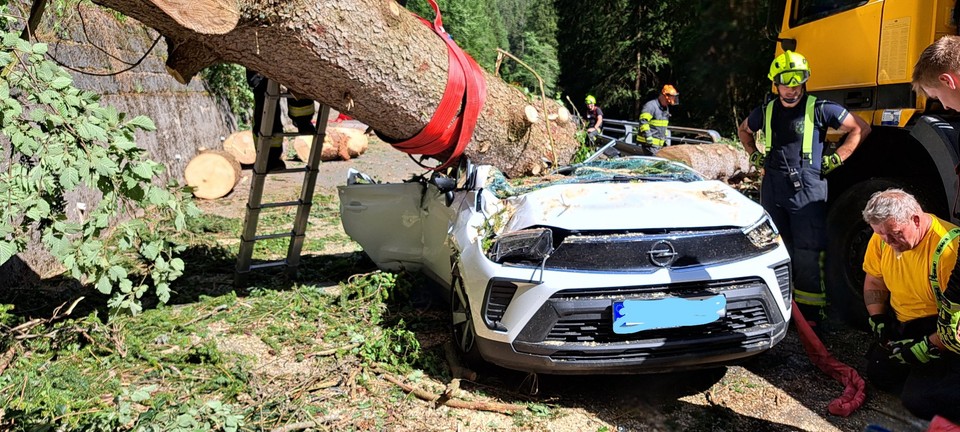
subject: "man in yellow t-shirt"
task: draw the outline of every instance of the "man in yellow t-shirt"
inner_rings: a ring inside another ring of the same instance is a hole
[[[930,280],[931,266],[936,260],[938,285],[945,288],[958,257],[955,241],[940,245],[941,241],[955,225],[924,212],[914,197],[899,188],[873,193],[862,213],[863,218],[874,231],[865,252],[863,268],[866,273],[863,292],[871,329],[878,343],[873,345],[867,355],[868,360],[867,375],[874,384],[887,390],[900,391],[901,400],[906,408],[919,417],[929,419],[936,414],[955,422],[960,421],[960,356],[947,350],[937,332],[938,296],[934,294]]]

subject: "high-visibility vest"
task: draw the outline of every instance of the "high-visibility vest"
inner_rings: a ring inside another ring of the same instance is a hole
[[[938,277],[940,260],[943,252],[951,241],[960,235],[960,228],[954,228],[947,233],[940,241],[934,251],[933,258],[931,262],[930,272],[928,276],[933,293],[937,301],[938,320],[937,325],[937,329],[941,342],[951,351],[955,353],[960,353],[960,340],[958,340],[957,327],[960,322],[960,304],[956,304],[949,301],[941,290]]]
[[[812,161],[813,139],[813,135],[812,131],[814,126],[815,106],[816,98],[812,95],[808,95],[805,109],[801,156],[808,161]],[[764,143],[760,143],[760,150],[766,152],[766,148],[772,148],[772,131],[771,127],[774,104],[777,100],[776,99],[769,102],[765,111]]]

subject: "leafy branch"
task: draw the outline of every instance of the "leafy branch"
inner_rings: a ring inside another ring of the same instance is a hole
[[[184,262],[175,255],[184,248],[171,241],[171,229],[184,230],[187,218],[200,214],[183,189],[174,183],[160,185],[159,177],[165,169],[161,164],[147,158],[144,150],[135,145],[135,131],[155,131],[154,121],[145,116],[130,118],[111,107],[100,105],[98,94],[75,88],[71,75],[46,58],[47,44],[32,44],[10,31],[8,26],[0,34],[0,67],[4,72],[0,85],[0,133],[6,137],[11,149],[1,149],[12,156],[6,169],[0,173],[0,265],[25,249],[32,234],[38,232],[43,247],[62,264],[71,277],[94,286],[102,293],[112,295],[109,305],[116,311],[124,310],[136,313],[141,310],[140,299],[152,288],[161,302],[169,301],[171,282],[183,274]],[[97,196],[92,208],[77,208],[79,215],[72,218],[68,215],[64,195],[75,191]]]

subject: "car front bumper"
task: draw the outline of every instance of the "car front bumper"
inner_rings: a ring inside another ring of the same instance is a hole
[[[750,281],[742,280],[718,290],[727,298],[727,312],[724,318],[707,325],[645,331],[632,334],[616,334],[612,333],[612,299],[601,296],[589,297],[574,295],[554,296],[541,307],[516,338],[510,343],[481,338],[476,339],[484,360],[510,369],[553,374],[599,374],[652,373],[725,365],[758,354],[771,348],[784,338],[788,324],[777,309],[772,293],[761,280]]]

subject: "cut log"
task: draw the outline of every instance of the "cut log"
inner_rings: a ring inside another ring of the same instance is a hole
[[[740,174],[748,172],[750,167],[748,157],[743,150],[724,144],[702,144],[698,145],[684,144],[662,148],[656,156],[684,163],[702,174],[707,178],[726,181]]]
[[[338,160],[349,160],[362,154],[368,149],[368,138],[361,130],[353,128],[328,128],[326,134],[321,152],[321,160],[325,161]],[[293,144],[296,154],[301,161],[308,160],[310,150],[312,146],[312,137],[308,136],[299,136],[294,139]]]
[[[223,149],[227,152],[234,156],[239,163],[245,165],[251,165],[255,163],[256,157],[256,149],[252,131],[247,130],[235,132],[228,136],[223,143]]]
[[[188,163],[184,171],[186,185],[194,187],[194,196],[203,199],[216,199],[224,196],[231,192],[240,178],[241,167],[236,158],[226,151],[208,150],[197,155]]]

